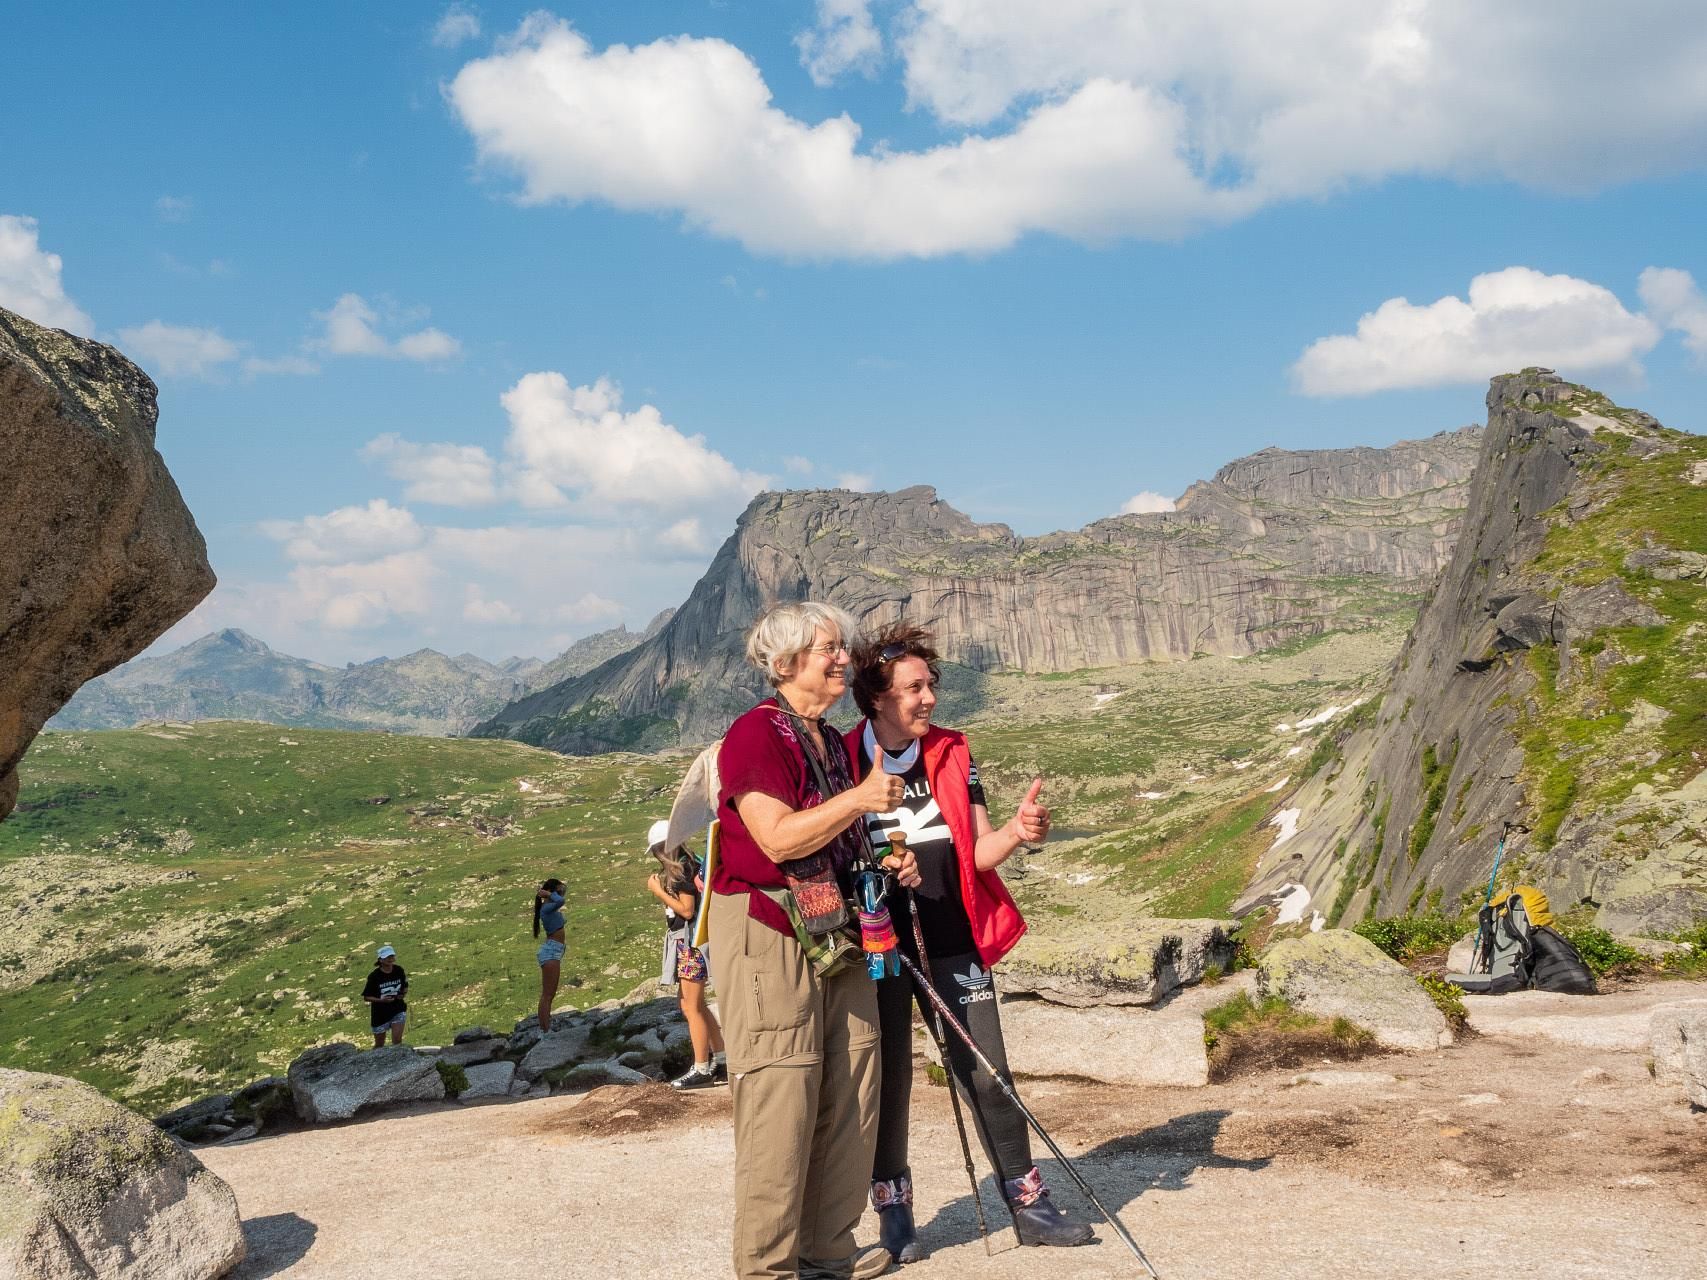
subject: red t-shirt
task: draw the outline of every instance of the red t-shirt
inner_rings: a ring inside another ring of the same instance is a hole
[[[734,797],[755,791],[772,796],[797,811],[813,807],[823,801],[804,757],[804,747],[790,718],[769,698],[735,720],[724,738],[718,755],[720,840],[718,864],[711,885],[712,891],[724,895],[749,894],[749,916],[789,936],[793,931],[785,911],[756,889],[785,887],[787,881],[780,867],[767,856],[751,836],[733,802]],[[833,754],[825,773],[833,788],[849,785],[849,771],[840,734],[826,725],[823,735],[827,752]],[[849,823],[849,829],[826,847],[839,871],[847,867],[858,849],[857,823]]]

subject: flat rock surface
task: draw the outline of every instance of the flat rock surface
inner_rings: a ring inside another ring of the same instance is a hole
[[[1443,1053],[1369,1058],[1361,1067],[1396,1077],[1380,1089],[1332,1090],[1289,1087],[1295,1068],[1196,1089],[1104,1087],[1059,1080],[1021,1080],[1026,1101],[1138,1239],[1165,1280],[1363,1280],[1372,1275],[1484,1280],[1490,1256],[1544,1257],[1553,1280],[1694,1280],[1707,1243],[1707,1121],[1650,1080],[1642,1054],[1474,1036]],[[375,1122],[284,1134],[200,1153],[235,1189],[244,1212],[251,1257],[234,1276],[422,1280],[445,1275],[446,1258],[478,1258],[484,1275],[537,1271],[540,1213],[549,1211],[554,1238],[575,1242],[552,1256],[556,1276],[727,1275],[732,1145],[727,1089],[682,1097],[653,1084],[493,1107],[414,1106]],[[945,1092],[919,1078],[914,1097],[913,1159],[921,1233],[932,1257],[899,1275],[1045,1280],[1142,1274],[1104,1226],[1099,1244],[1079,1250],[1016,1250],[1004,1229],[989,1260],[979,1240]],[[1044,1173],[1072,1214],[1085,1215],[1085,1203],[1039,1143]],[[1500,1106],[1466,1103],[1497,1079]],[[635,1205],[671,1205],[634,1230]],[[686,1165],[702,1191],[683,1197],[679,1170]],[[1578,1080],[1591,1068],[1607,1072],[1586,1095]],[[407,1220],[406,1232],[375,1230],[375,1219]],[[991,1213],[998,1212],[988,1175],[982,1185]],[[868,1214],[860,1239],[876,1235]]]
[[[1590,996],[1524,990],[1495,996],[1466,995],[1465,1002],[1470,1028],[1484,1035],[1549,1039],[1566,1045],[1647,1052],[1652,1011],[1661,1005],[1700,1002],[1707,1005],[1707,982],[1662,982],[1614,993]]]

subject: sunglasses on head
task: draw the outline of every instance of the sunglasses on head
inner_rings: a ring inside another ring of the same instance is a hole
[[[880,665],[894,661],[909,654],[908,646],[902,643],[892,643],[883,647],[877,656],[876,663]]]

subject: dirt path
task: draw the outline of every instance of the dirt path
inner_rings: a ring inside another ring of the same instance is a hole
[[[1642,1054],[1493,1036],[1472,1038],[1447,1054],[1368,1058],[1352,1068],[1395,1078],[1348,1084],[1292,1084],[1294,1072],[1268,1073],[1202,1089],[1117,1089],[1051,1079],[1021,1085],[1035,1112],[1140,1241],[1165,1280],[1336,1280],[1377,1276],[1482,1279],[1498,1257],[1551,1277],[1694,1280],[1707,1253],[1707,1118],[1651,1082]],[[732,1160],[727,1092],[681,1098],[655,1085],[520,1103],[428,1109],[199,1153],[238,1192],[251,1250],[237,1277],[425,1277],[524,1274],[615,1277],[728,1276],[728,1185]],[[1004,1229],[987,1259],[977,1231],[945,1091],[922,1085],[915,1103],[914,1161],[921,1235],[933,1253],[906,1276],[1095,1277],[1143,1274],[1106,1227],[1099,1245],[1077,1250],[1017,1250]],[[1086,1212],[1064,1173],[1042,1161],[1062,1203]],[[989,1178],[982,1183],[990,1213],[998,1212]]]

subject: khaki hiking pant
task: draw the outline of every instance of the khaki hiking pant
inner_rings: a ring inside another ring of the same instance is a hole
[[[718,960],[719,1001],[732,1084],[736,1154],[733,1235],[734,1274],[741,1280],[797,1276],[801,1258],[825,1263],[849,1258],[855,1253],[854,1230],[866,1203],[875,1144],[880,1075],[878,1018],[875,986],[863,967],[823,980],[813,974],[797,941],[749,917],[747,895],[712,895],[710,941]]]

